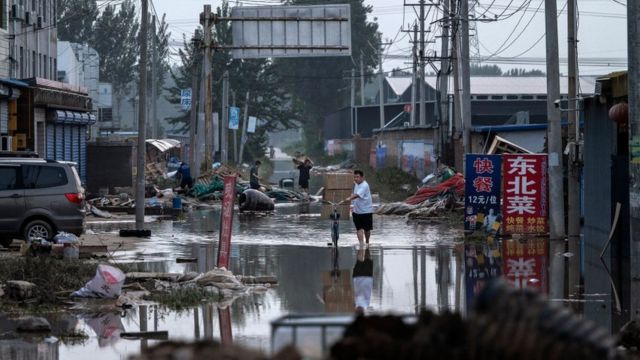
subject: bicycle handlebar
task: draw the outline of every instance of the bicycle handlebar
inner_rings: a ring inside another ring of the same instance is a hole
[[[344,200],[341,201],[337,203],[332,202],[328,200],[322,200],[323,203],[325,203],[329,204],[333,206],[336,206],[340,205],[344,203]]]

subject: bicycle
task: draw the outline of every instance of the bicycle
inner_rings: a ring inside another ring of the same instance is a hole
[[[332,205],[332,211],[330,215],[330,219],[332,220],[331,229],[331,237],[332,243],[326,243],[330,246],[333,245],[336,249],[338,245],[339,233],[339,226],[340,214],[337,210],[337,207],[345,201],[341,201],[337,203],[332,202],[327,200],[323,200],[323,202]]]

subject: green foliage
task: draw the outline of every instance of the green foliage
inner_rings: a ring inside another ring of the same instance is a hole
[[[129,89],[137,74],[136,66],[139,52],[138,36],[139,22],[136,12],[135,3],[131,0],[124,0],[118,8],[112,5],[107,5],[102,13],[95,22],[93,30],[94,34],[92,46],[100,55],[100,81],[113,83],[113,91],[117,98],[121,98]]]
[[[363,170],[365,174],[365,178],[369,184],[372,192],[378,193],[383,201],[394,202],[404,200],[415,193],[420,180],[396,167],[391,167],[375,170],[367,165],[358,167]]]
[[[174,104],[180,104],[181,98],[181,90],[191,88],[193,72],[200,74],[201,59],[202,55],[197,43],[192,39],[188,40],[185,34],[183,34],[183,48],[178,50],[178,55],[181,61],[181,65],[170,68],[169,73],[175,84],[174,86],[165,88],[168,94],[165,98],[170,102]],[[168,122],[177,127],[178,131],[187,132],[190,127],[190,123],[191,109],[187,110],[181,110],[181,114],[177,117],[167,118]],[[192,101],[193,106],[197,106],[198,100],[195,97],[196,93],[194,90]],[[202,29],[198,27],[199,36],[202,37]]]
[[[94,33],[93,29],[93,25],[99,14],[99,11],[95,0],[59,0],[57,7],[57,29],[58,39],[62,41],[67,41],[77,43],[89,43],[93,37]]]
[[[540,76],[545,76],[545,74],[543,71],[535,69],[528,70],[523,68],[513,68],[515,69],[511,69],[504,73],[504,76],[515,77]]]
[[[168,30],[168,24],[166,21],[166,14],[163,14],[161,19],[156,20],[156,34],[155,32],[156,42],[157,59],[156,68],[156,77],[155,79],[151,77],[153,60],[151,55],[151,51],[149,51],[149,60],[147,72],[148,88],[151,94],[152,84],[156,83],[156,91],[155,96],[158,97],[162,94],[162,89],[169,74],[170,67],[169,62],[169,56],[170,52],[169,45],[169,41],[171,34]],[[153,45],[153,38],[154,34],[151,31],[152,27],[150,25],[148,35],[148,49],[152,49]],[[149,21],[154,21],[150,16]]]
[[[470,72],[471,76],[502,76],[502,71],[500,67],[496,65],[488,65],[474,64],[470,64]]]
[[[155,292],[145,298],[148,300],[157,302],[162,305],[163,305],[172,310],[184,310],[198,305],[204,302],[218,301],[223,298],[218,294],[220,293],[207,291],[206,289],[197,287],[193,288],[187,288],[172,290],[165,292]]]

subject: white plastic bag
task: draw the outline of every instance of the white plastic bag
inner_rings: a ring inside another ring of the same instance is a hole
[[[96,274],[93,279],[88,282],[83,288],[71,294],[72,297],[88,297],[111,298],[115,298],[119,296],[121,292],[122,286],[125,280],[125,274],[120,270],[112,266],[100,264],[97,269]]]
[[[67,244],[65,243],[74,244],[79,244],[80,240],[79,239],[76,235],[69,233],[60,231],[59,233],[54,236],[53,241],[58,244]]]

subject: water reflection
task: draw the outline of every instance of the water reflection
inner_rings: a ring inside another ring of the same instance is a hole
[[[373,287],[373,260],[372,262],[370,251],[368,247],[360,246],[353,270],[353,284],[355,304],[355,310],[357,314],[363,314],[370,304]]]

